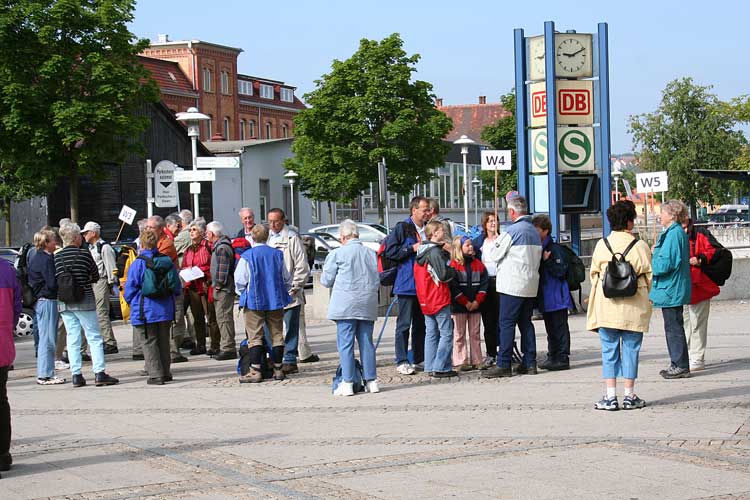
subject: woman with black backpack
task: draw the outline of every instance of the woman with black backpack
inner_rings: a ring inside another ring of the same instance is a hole
[[[587,329],[598,332],[602,350],[602,376],[605,382],[606,394],[594,405],[594,409],[614,411],[620,408],[616,393],[616,377],[624,377],[624,390],[623,409],[644,408],[645,402],[634,393],[634,385],[638,372],[639,354],[644,333],[648,331],[652,310],[649,294],[652,276],[651,261],[651,251],[646,243],[635,239],[632,233],[636,216],[635,206],[631,201],[621,200],[606,210],[612,231],[610,235],[598,242],[593,253],[590,272],[591,288],[588,305]]]

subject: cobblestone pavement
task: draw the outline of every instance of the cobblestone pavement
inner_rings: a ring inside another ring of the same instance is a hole
[[[584,330],[585,317],[571,316],[573,370],[497,380],[480,379],[478,372],[462,373],[458,379],[435,381],[423,374],[400,376],[392,367],[393,322],[389,322],[379,352],[378,373],[383,392],[336,399],[330,395],[330,380],[337,364],[333,323],[310,320],[307,333],[322,361],[300,366],[301,372],[285,381],[239,386],[232,361],[219,362],[203,356],[173,366],[174,383],[149,387],[137,374],[143,363],[130,360],[128,325],[116,326],[121,353],[108,357],[108,372],[121,378],[121,385],[108,388],[36,385],[32,342],[19,340],[17,362],[8,385],[13,415],[13,468],[0,479],[0,499],[226,499],[299,498],[344,499],[497,498],[750,499],[750,304],[736,301],[712,304],[706,369],[687,380],[663,381],[657,373],[668,363],[660,313],[656,312],[643,346],[637,391],[650,405],[639,411],[597,412],[591,407],[601,394],[598,337]],[[535,322],[540,356],[546,345],[543,323]]]

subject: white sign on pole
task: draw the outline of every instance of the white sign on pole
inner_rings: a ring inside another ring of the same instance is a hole
[[[511,170],[511,150],[481,150],[481,170]]]
[[[241,164],[240,157],[197,157],[197,168],[202,169],[213,169],[220,168],[239,169]]]
[[[169,207],[176,207],[178,204],[178,186],[174,179],[175,164],[167,160],[162,160],[156,166],[154,173],[155,197],[155,205],[160,208]]]
[[[666,171],[656,172],[640,173],[636,174],[636,185],[638,193],[663,192],[668,191],[668,176]]]
[[[174,170],[174,180],[177,182],[211,182],[215,181],[216,174],[216,170]]]
[[[189,186],[190,194],[200,194],[201,192],[201,184],[198,182],[191,182]]]
[[[131,208],[126,205],[123,205],[120,213],[118,219],[127,224],[130,225],[133,223],[136,214],[136,210]]]

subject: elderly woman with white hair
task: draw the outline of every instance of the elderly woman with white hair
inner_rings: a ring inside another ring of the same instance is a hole
[[[664,379],[686,378],[690,376],[689,358],[683,319],[683,307],[690,303],[691,295],[690,252],[688,238],[682,226],[682,222],[687,220],[687,209],[680,200],[671,200],[661,206],[660,220],[665,229],[654,246],[652,259],[653,281],[649,297],[654,306],[662,309],[666,339],[671,365],[666,369],[659,372]]]
[[[372,336],[377,313],[379,281],[376,252],[361,244],[356,223],[348,219],[340,223],[339,236],[342,246],[333,250],[326,258],[321,277],[321,285],[332,289],[328,312],[328,319],[335,321],[337,326],[337,344],[342,370],[342,380],[334,394],[340,396],[353,396],[353,384],[355,367],[354,344],[355,338],[358,343],[367,390],[372,393],[380,392],[376,378],[376,359]]]

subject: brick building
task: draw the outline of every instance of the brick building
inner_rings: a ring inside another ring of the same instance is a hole
[[[237,60],[242,49],[197,40],[179,41],[170,41],[166,35],[160,35],[158,40],[143,52],[141,62],[151,71],[160,87],[163,102],[174,112],[186,111],[187,107],[194,106],[212,119],[202,125],[201,140],[233,140],[286,138],[293,136],[293,118],[305,106],[294,94],[296,88],[280,81],[240,74],[237,69]]]

